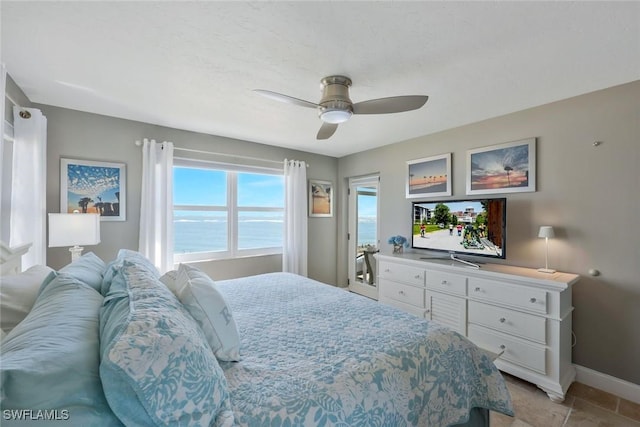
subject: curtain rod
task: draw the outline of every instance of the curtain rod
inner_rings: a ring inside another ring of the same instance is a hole
[[[178,147],[174,146],[174,150],[203,154],[210,154],[214,155],[232,157],[250,160],[272,163],[283,165],[284,161],[280,161],[270,160],[266,159],[240,155],[223,153],[201,150],[191,149]],[[141,146],[142,142],[138,140],[134,142],[136,146]],[[310,165],[307,163],[307,168]]]

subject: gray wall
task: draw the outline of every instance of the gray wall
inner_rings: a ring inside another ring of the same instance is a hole
[[[35,107],[41,109],[48,121],[47,212],[60,212],[60,157],[126,163],[127,173],[127,209],[125,222],[101,222],[101,243],[94,247],[86,247],[85,251],[91,250],[105,260],[113,259],[120,248],[138,249],[141,185],[142,156],[140,147],[135,146],[134,141],[146,138],[173,142],[176,147],[242,155],[280,161],[285,158],[303,160],[310,164],[307,173],[308,178],[336,181],[337,172],[337,158],[330,157],[226,138],[202,134],[45,105],[36,104]],[[336,236],[337,218],[309,218],[309,277],[331,284],[336,284]],[[244,258],[241,263],[236,260],[221,260],[196,264],[216,279],[221,279],[281,270],[281,255],[276,256]],[[47,252],[47,264],[58,269],[68,263],[71,258],[66,248],[49,248]]]
[[[573,355],[574,363],[635,383],[640,385],[640,331],[640,231],[638,218],[640,211],[640,81],[631,83],[439,133],[344,157],[339,159],[339,181],[343,190],[339,225],[338,268],[338,283],[346,283],[347,273],[345,232],[346,178],[380,171],[381,235],[383,250],[390,250],[385,238],[395,234],[410,235],[410,201],[404,198],[406,161],[448,152],[452,152],[453,197],[465,197],[466,150],[531,137],[537,137],[537,192],[507,194],[507,258],[504,263],[528,267],[544,267],[544,240],[536,237],[540,225],[554,225],[558,237],[550,241],[550,268],[581,274],[582,278],[573,289],[574,305],[573,325],[576,339]],[[586,274],[591,267],[602,272],[597,278]],[[593,141],[600,141],[601,145],[594,147]]]

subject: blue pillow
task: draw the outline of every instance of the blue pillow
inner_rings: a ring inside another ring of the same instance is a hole
[[[87,284],[97,291],[100,292],[106,265],[103,260],[92,252],[88,252],[76,260],[57,271],[60,274],[66,274],[82,282]],[[45,286],[44,284],[40,291],[41,293]]]
[[[2,409],[56,410],[56,415],[76,425],[97,426],[122,426],[120,422],[110,409],[104,395],[99,374],[99,312],[103,299],[101,295],[89,286],[68,275],[58,275],[43,290],[26,318],[11,331],[2,342],[0,353],[1,360],[0,373],[2,384]]]
[[[101,356],[100,372],[107,401],[116,415],[127,425],[165,426],[170,425],[232,425],[234,421],[226,379],[202,332],[186,310],[155,274],[143,265],[124,261],[122,267],[115,272],[101,312]]]
[[[132,250],[124,249],[120,249],[115,260],[111,261],[106,267],[104,276],[100,287],[98,290],[105,296],[107,295],[113,278],[117,272],[121,269],[124,261],[128,261],[132,263],[137,264],[148,271],[153,276],[157,278],[160,277],[160,273],[150,260],[140,253]]]

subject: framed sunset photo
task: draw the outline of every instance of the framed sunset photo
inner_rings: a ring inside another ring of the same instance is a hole
[[[309,217],[333,217],[333,185],[330,181],[313,180],[309,180]]]
[[[407,161],[406,194],[406,198],[417,198],[430,197],[449,196],[452,194],[451,173],[451,153],[447,153],[430,157]]]
[[[532,192],[536,191],[536,138],[530,138],[522,140],[475,149],[467,151],[466,194],[471,195],[499,193]]]
[[[102,221],[126,221],[126,171],[125,164],[61,158],[60,209],[61,213],[72,213],[76,210],[80,213],[99,213]]]

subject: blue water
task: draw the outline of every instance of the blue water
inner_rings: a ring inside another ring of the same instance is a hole
[[[208,219],[204,220],[193,219],[183,220],[175,219],[174,224],[174,253],[183,253],[213,251],[227,251],[228,225],[226,220]],[[271,219],[247,219],[238,222],[238,246],[239,250],[272,247],[282,247],[283,237],[283,220]]]
[[[228,229],[226,218],[205,217],[189,217],[174,218],[174,254],[196,252],[227,251]],[[238,224],[238,250],[272,247],[282,247],[283,241],[283,222],[281,218],[274,217],[270,218],[242,218]],[[358,222],[359,232],[358,246],[377,245],[376,223],[368,220]]]
[[[358,246],[371,245],[377,246],[376,223],[377,222],[364,219],[358,222]]]

